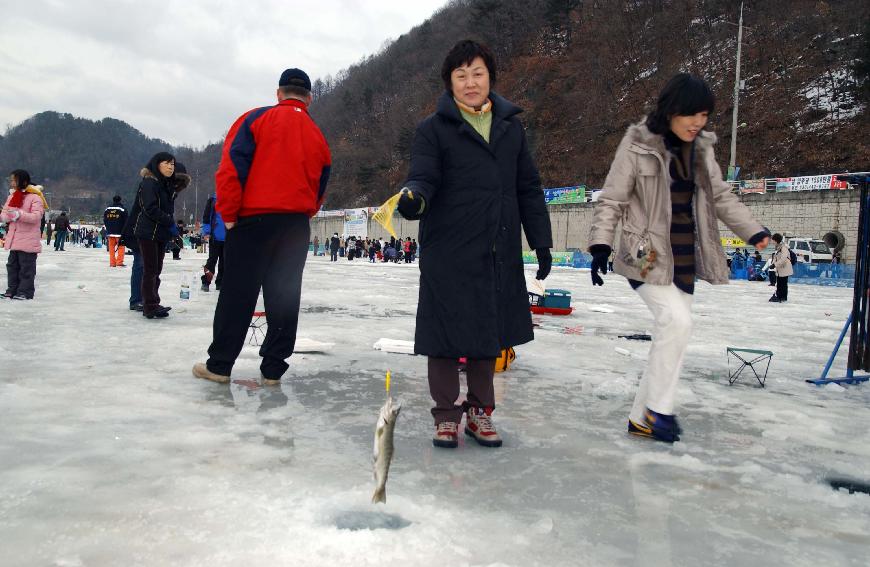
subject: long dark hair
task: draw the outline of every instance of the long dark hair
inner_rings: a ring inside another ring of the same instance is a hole
[[[647,116],[646,124],[651,133],[663,135],[669,131],[671,118],[676,115],[689,116],[705,111],[712,113],[715,107],[715,97],[707,83],[700,77],[686,73],[679,73],[669,80],[659,95],[655,109]]]
[[[16,186],[15,189],[18,190],[23,190],[27,188],[31,183],[31,179],[30,174],[26,170],[20,169],[16,169],[10,173],[10,176],[14,178]]]

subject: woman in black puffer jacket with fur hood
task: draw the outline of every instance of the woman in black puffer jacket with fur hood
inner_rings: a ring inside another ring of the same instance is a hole
[[[174,202],[177,191],[178,178],[183,174],[176,173],[176,165],[174,156],[166,152],[158,152],[141,172],[143,179],[139,187],[136,198],[136,215],[132,219],[133,232],[138,242],[143,264],[142,287],[143,315],[150,319],[167,317],[169,308],[160,305],[159,288],[166,243],[178,233],[174,217]]]

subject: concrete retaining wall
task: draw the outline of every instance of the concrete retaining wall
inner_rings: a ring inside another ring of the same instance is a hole
[[[749,194],[740,197],[760,222],[774,232],[780,232],[789,237],[794,236],[821,238],[828,232],[836,229],[845,236],[846,246],[843,252],[843,262],[853,263],[855,258],[860,193],[855,190],[832,191]],[[580,249],[586,251],[594,203],[558,205],[549,207],[554,240],[554,250]],[[319,217],[312,220],[312,240],[316,234],[322,244],[335,232],[342,236],[344,223],[343,217]],[[404,220],[397,216],[393,221],[399,236],[417,238],[417,222]],[[389,238],[389,234],[375,221],[368,220],[368,236]],[[720,222],[720,230],[723,237],[736,236]]]

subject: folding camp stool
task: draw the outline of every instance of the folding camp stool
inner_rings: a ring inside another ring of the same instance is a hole
[[[255,311],[252,316],[252,320],[250,324],[250,336],[248,340],[248,344],[254,346],[259,346],[260,344],[265,338],[267,324],[265,311]]]
[[[728,364],[729,374],[729,386],[738,380],[742,372],[748,367],[751,369],[761,387],[764,388],[766,378],[773,355],[773,351],[755,349],[751,349],[732,347],[726,347],[726,359]],[[732,355],[740,365],[732,372],[730,363]],[[756,365],[759,367],[766,362],[763,373],[756,372]]]

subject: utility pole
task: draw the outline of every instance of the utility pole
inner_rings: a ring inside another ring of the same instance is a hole
[[[197,182],[198,178],[198,168],[194,170],[194,177],[193,179],[195,191],[195,201],[194,214],[197,215],[199,210],[198,205],[198,186]]]
[[[741,1],[738,31],[736,66],[733,105],[731,138],[730,157],[728,176],[730,180],[736,177],[735,173],[736,163],[736,147],[738,123],[738,112],[740,81],[740,70],[743,23],[743,4]]]

